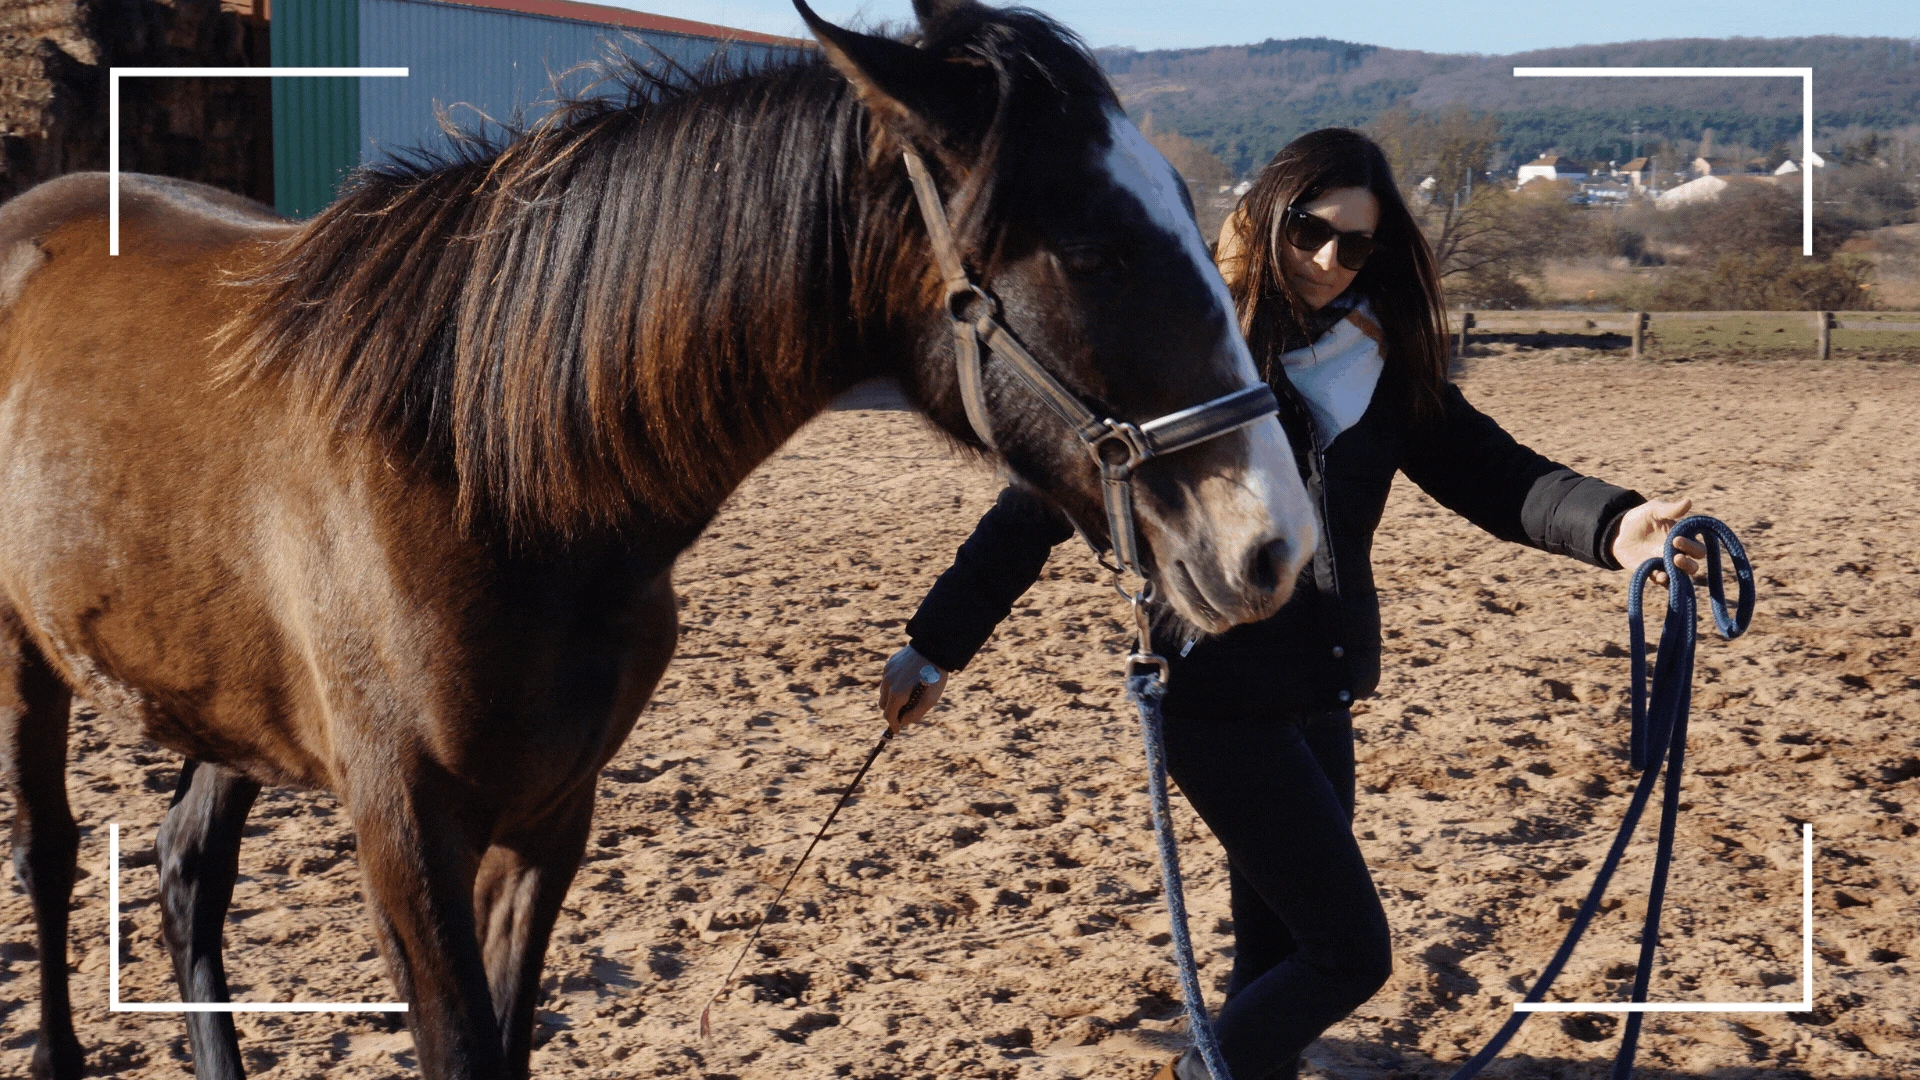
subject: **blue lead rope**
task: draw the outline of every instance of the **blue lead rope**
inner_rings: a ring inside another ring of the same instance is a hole
[[[1154,672],[1128,676],[1127,693],[1140,712],[1147,768],[1150,805],[1170,923],[1170,935],[1192,1036],[1212,1080],[1231,1080],[1202,996],[1190,935],[1177,848],[1169,811],[1161,700],[1166,693],[1166,681]]]
[[[1631,1000],[1646,1001],[1677,820],[1697,633],[1697,604],[1692,580],[1675,567],[1674,538],[1688,536],[1700,541],[1707,551],[1707,584],[1714,621],[1721,636],[1731,641],[1749,628],[1754,606],[1754,577],[1743,545],[1725,524],[1709,516],[1693,516],[1680,521],[1669,533],[1661,558],[1647,560],[1633,573],[1628,600],[1632,721],[1629,763],[1641,774],[1618,834],[1564,941],[1524,1000],[1542,1002],[1594,917],[1664,767],[1665,783],[1657,852]],[[1189,930],[1177,849],[1168,808],[1161,700],[1166,682],[1152,673],[1128,677],[1127,693],[1140,712],[1148,770],[1149,798],[1170,921],[1170,934],[1194,1042],[1213,1080],[1231,1080],[1202,996]],[[1648,695],[1643,593],[1653,571],[1665,568],[1668,580],[1668,604]],[[1472,1080],[1498,1055],[1532,1013],[1516,1011],[1487,1045],[1452,1076],[1451,1080]],[[1629,1013],[1611,1080],[1630,1080],[1644,1013]],[[1740,589],[1734,613],[1727,609],[1720,550],[1724,546]]]
[[[1542,1002],[1595,915],[1665,764],[1665,781],[1656,858],[1630,1001],[1645,1002],[1658,939],[1659,923],[1677,822],[1697,632],[1697,606],[1693,582],[1674,565],[1674,538],[1688,535],[1704,544],[1707,554],[1707,584],[1714,621],[1721,636],[1731,641],[1749,628],[1754,606],[1754,577],[1744,548],[1726,524],[1708,516],[1693,516],[1680,521],[1669,534],[1661,558],[1647,560],[1633,574],[1628,600],[1632,721],[1629,763],[1641,774],[1619,830],[1601,868],[1564,941],[1523,1000]],[[1668,578],[1668,604],[1652,676],[1652,695],[1648,694],[1642,594],[1652,572],[1664,568]],[[1451,1080],[1472,1080],[1498,1055],[1532,1013],[1516,1011],[1485,1047],[1454,1074]],[[1630,1080],[1644,1013],[1629,1013],[1611,1080]],[[1736,609],[1729,615],[1725,597],[1720,551],[1723,544],[1740,588]]]

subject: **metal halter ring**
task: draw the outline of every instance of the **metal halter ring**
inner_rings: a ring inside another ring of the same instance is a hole
[[[992,319],[998,316],[998,302],[977,284],[968,279],[963,287],[952,287],[948,289],[946,300],[949,318],[958,321],[965,321],[964,308],[976,299],[986,306],[984,318]]]
[[[1107,418],[1104,422],[1107,432],[1091,441],[1090,446],[1104,473],[1123,476],[1129,475],[1155,454],[1141,430],[1132,423]],[[1111,446],[1118,446],[1125,451],[1124,460],[1116,462],[1110,459],[1106,449]]]

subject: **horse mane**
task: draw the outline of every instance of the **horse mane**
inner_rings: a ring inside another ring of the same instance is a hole
[[[220,335],[226,380],[283,379],[333,432],[385,435],[450,480],[464,524],[495,523],[516,537],[569,536],[638,519],[698,523],[844,383],[879,370],[878,351],[903,338],[899,312],[934,310],[937,294],[897,152],[835,69],[812,50],[753,70],[654,68],[620,56],[607,73],[626,95],[565,100],[543,120],[496,143],[462,134],[449,155],[417,156],[360,169],[334,204],[287,238],[268,242],[261,260],[230,282],[252,293]],[[1090,77],[1111,97],[1089,54],[1065,31],[1033,12],[971,8],[965,48],[1003,74],[1000,108],[968,185],[966,229],[991,232],[1006,117],[1015,89],[1038,78],[1056,94]]]

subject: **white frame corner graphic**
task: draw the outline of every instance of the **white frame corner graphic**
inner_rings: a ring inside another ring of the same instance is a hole
[[[393,1002],[350,1003],[312,1002],[177,1002],[143,1003],[123,1002],[120,997],[120,840],[118,823],[109,823],[109,1011],[132,1013],[405,1013],[409,1004]]]
[[[1632,1003],[1610,1002],[1519,1002],[1513,1005],[1514,1012],[1679,1013],[1779,1013],[1812,1012],[1814,1008],[1813,973],[1813,831],[1810,822],[1802,825],[1803,844],[1802,879],[1802,967],[1801,976],[1802,1000],[1795,1002],[1650,1002]]]
[[[410,69],[405,67],[109,67],[109,257],[119,256],[119,169],[120,79],[132,77],[204,77],[225,78],[240,77],[263,78],[299,77],[408,77]]]

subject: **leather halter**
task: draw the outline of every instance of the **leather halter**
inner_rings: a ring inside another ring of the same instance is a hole
[[[1133,503],[1132,476],[1142,462],[1222,436],[1278,412],[1278,402],[1270,387],[1261,383],[1138,425],[1110,417],[1099,417],[1034,358],[999,319],[997,302],[971,278],[954,240],[941,199],[921,157],[909,149],[903,154],[938,267],[944,280],[946,312],[954,334],[959,386],[965,411],[974,432],[989,449],[995,449],[983,378],[983,352],[1001,360],[1068,425],[1090,453],[1100,473],[1113,553],[1119,567],[1144,581],[1150,581],[1142,566]],[[1140,653],[1150,648],[1143,626]]]

